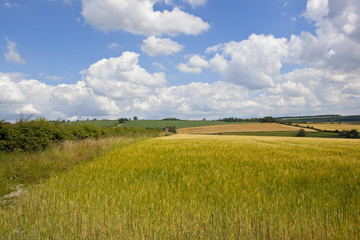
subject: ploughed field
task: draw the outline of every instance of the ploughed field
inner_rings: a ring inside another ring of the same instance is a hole
[[[0,210],[0,239],[360,239],[360,161],[359,140],[349,139],[327,139],[272,137],[183,135],[179,134],[168,137],[150,139],[125,147],[119,147],[92,161],[78,166],[67,172],[51,178],[44,183],[31,189],[15,203]]]
[[[282,124],[274,123],[249,123],[247,124],[236,124],[226,125],[206,126],[196,127],[184,128],[178,129],[177,132],[181,134],[212,134],[216,133],[237,132],[275,132],[298,131],[302,128]],[[312,132],[317,132],[316,130],[303,128],[305,131]]]

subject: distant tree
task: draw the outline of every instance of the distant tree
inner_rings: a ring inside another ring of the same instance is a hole
[[[277,122],[279,121],[271,116],[267,116],[263,118],[262,117],[261,122],[266,123],[270,123]]]
[[[117,121],[121,124],[124,123],[129,122],[129,119],[125,118],[121,118]]]
[[[180,121],[180,119],[176,118],[165,118],[161,120],[165,121]]]
[[[168,127],[167,128],[169,132],[177,133],[176,128],[176,126],[170,126]]]
[[[139,117],[135,116],[134,115],[133,120],[137,121],[135,120],[138,120],[138,118]]]
[[[304,129],[300,129],[298,133],[297,132],[297,137],[305,137],[306,135],[306,133]]]
[[[355,138],[359,138],[359,134],[357,130],[355,129],[353,129],[350,131],[351,137]]]

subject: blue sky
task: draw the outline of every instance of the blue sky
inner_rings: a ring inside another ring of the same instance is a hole
[[[33,1],[2,0],[0,8],[0,118],[11,120],[16,119],[20,113],[41,115],[51,119],[119,118],[136,116],[148,119],[160,119],[166,117],[178,117],[188,119],[235,117],[250,117],[325,114],[360,114],[360,3],[355,0],[230,0],[223,1],[213,0],[42,0]]]

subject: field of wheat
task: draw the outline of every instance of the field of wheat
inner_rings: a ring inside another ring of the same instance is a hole
[[[274,131],[272,132],[287,131],[298,131],[302,128],[286,125],[275,123],[250,123],[248,124],[238,124],[226,125],[208,126],[194,127],[178,129],[177,132],[181,134],[212,134],[216,133],[235,132],[269,132]],[[311,132],[315,132],[315,130],[305,128],[305,131]]]
[[[0,239],[360,239],[360,160],[359,141],[350,139],[328,139],[228,136],[174,135],[169,137],[151,139],[125,147],[113,150],[107,154],[50,179],[44,183],[31,189],[17,203],[0,210]]]
[[[344,130],[348,131],[354,129],[355,129],[358,131],[360,131],[360,124],[354,124],[344,123],[338,124],[336,123],[332,124],[328,123],[316,124],[311,123],[307,124],[298,124],[301,126],[306,127],[308,126],[313,127],[317,129],[333,131],[337,130],[341,131]]]

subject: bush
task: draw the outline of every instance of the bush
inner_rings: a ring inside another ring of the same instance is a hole
[[[305,137],[306,135],[306,131],[304,129],[300,129],[296,136],[299,137]]]
[[[91,124],[77,125],[61,125],[60,122],[50,122],[41,117],[34,120],[24,119],[26,118],[20,118],[20,120],[14,124],[7,123],[2,120],[0,123],[0,152],[26,151],[30,152],[43,150],[49,147],[52,143],[56,143],[67,140],[98,139],[102,137],[113,136],[127,136],[148,135],[155,136],[160,134],[161,130],[155,130],[132,128],[115,128],[97,127]]]
[[[176,126],[171,126],[164,128],[169,130],[168,131],[173,133],[177,133],[176,128]]]
[[[355,129],[353,129],[349,131],[342,130],[344,131],[339,132],[340,137],[355,138],[359,138],[360,136],[359,137],[359,132]]]

